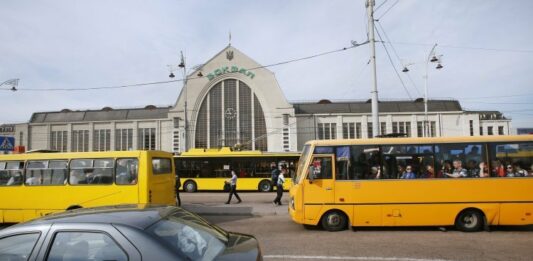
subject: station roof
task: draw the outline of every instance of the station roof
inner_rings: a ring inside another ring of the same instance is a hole
[[[108,107],[106,107],[100,110],[87,110],[73,111],[66,109],[56,112],[37,112],[33,114],[30,120],[30,123],[41,123],[64,122],[83,122],[100,121],[123,120],[161,119],[167,119],[170,107],[157,107],[150,105],[143,108],[115,109]]]
[[[332,102],[328,100],[322,100],[318,102],[298,102],[292,103],[295,109],[295,114],[312,114],[345,113],[371,113],[371,101],[338,101]],[[424,105],[423,100],[418,99],[414,101],[379,101],[379,109],[380,113],[409,112],[424,112]],[[463,110],[460,104],[457,100],[428,100],[428,111],[433,112],[437,112],[456,111],[461,112]]]

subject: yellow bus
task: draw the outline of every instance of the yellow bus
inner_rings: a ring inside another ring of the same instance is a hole
[[[220,191],[229,189],[225,186],[224,181],[231,177],[230,167],[233,167],[239,178],[237,185],[238,190],[255,190],[265,192],[272,191],[271,176],[271,167],[274,163],[279,169],[283,164],[288,168],[289,174],[286,178],[284,187],[287,191],[291,184],[289,176],[295,174],[295,167],[300,154],[284,152],[280,153],[270,153],[258,151],[234,151],[227,147],[216,149],[192,149],[175,157],[176,173],[180,178],[184,192],[194,192],[198,190],[211,190]]]
[[[290,193],[289,212],[292,220],[305,226],[321,226],[328,231],[336,231],[351,227],[390,226],[454,226],[463,231],[475,231],[493,225],[533,225],[533,135],[515,136],[463,137],[431,138],[385,138],[350,140],[332,140],[310,141],[304,147]]]
[[[0,155],[0,223],[13,223],[25,221],[51,213],[70,209],[119,204],[152,203],[175,205],[175,175],[173,169],[172,154],[158,151],[112,151],[107,152],[47,153],[28,153],[22,154]]]

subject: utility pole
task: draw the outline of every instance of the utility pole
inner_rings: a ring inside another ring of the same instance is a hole
[[[439,60],[435,56],[435,49],[437,46],[437,44],[434,44],[426,60],[424,89],[424,117],[423,132],[423,136],[426,137],[430,137],[430,130],[428,114],[428,82],[429,66],[430,62],[434,62]],[[439,67],[436,68],[440,69]]]
[[[377,85],[376,60],[375,44],[374,19],[374,12],[375,0],[367,0],[365,5],[366,5],[368,17],[368,36],[370,45],[371,53],[371,59],[373,74],[372,72],[373,79],[372,98],[371,102],[372,114],[372,127],[373,137],[374,137],[380,134],[379,131],[380,126],[379,119],[378,96]]]
[[[183,137],[184,142],[183,142],[185,149],[185,151],[188,151],[189,147],[188,123],[188,119],[187,104],[188,99],[187,94],[187,70],[185,60],[185,58],[182,51],[180,51],[180,62],[177,68],[173,65],[168,65],[170,73],[169,76],[170,78],[174,78],[175,76],[173,72],[179,70],[180,67],[183,71],[183,81],[182,92],[185,97],[184,106],[184,139]]]
[[[188,146],[189,142],[188,127],[188,119],[187,114],[188,116],[187,107],[187,99],[188,101],[187,92],[187,73],[185,61],[185,58],[182,51],[180,51],[181,58],[180,63],[178,66],[183,69],[183,89],[185,98],[184,107],[184,124],[185,140],[184,138],[185,151],[188,151],[189,147]]]

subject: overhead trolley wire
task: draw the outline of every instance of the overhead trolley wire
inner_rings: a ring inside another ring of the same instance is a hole
[[[20,88],[16,91],[35,91],[39,92],[48,91],[86,91],[97,90],[116,89],[137,87],[153,85],[165,84],[177,82],[182,82],[186,80],[191,80],[203,78],[207,76],[194,76],[180,79],[176,79],[163,81],[158,81],[132,84],[111,86],[90,87],[84,88],[42,88],[44,89],[36,88]],[[309,56],[298,58],[288,60],[257,67],[249,68],[246,70],[254,70],[282,65],[311,59],[335,53],[343,52],[360,46],[369,42],[367,41],[360,44],[352,44],[352,46],[345,47],[338,49],[333,50],[315,54]],[[11,91],[11,89],[2,88],[0,90]]]

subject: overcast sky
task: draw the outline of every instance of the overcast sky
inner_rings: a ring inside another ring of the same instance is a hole
[[[289,60],[350,46],[352,40],[363,42],[367,39],[367,21],[364,0],[249,1],[245,0],[195,1],[170,0],[166,1],[45,1],[1,0],[0,5],[0,82],[13,78],[20,78],[19,92],[1,91],[0,123],[27,122],[33,112],[68,109],[99,109],[106,106],[117,108],[142,107],[149,104],[160,106],[173,105],[182,87],[179,82],[114,90],[58,92],[37,92],[23,89],[72,88],[87,88],[169,80],[167,64],[178,64],[180,49],[186,53],[189,68],[205,62],[228,45],[228,31],[232,36],[232,45],[263,65]],[[381,44],[377,45],[378,86],[380,99],[405,99],[421,97],[424,85],[425,61],[433,43],[438,43],[437,53],[442,55],[443,70],[436,70],[433,63],[429,71],[429,98],[457,98],[466,110],[498,110],[513,118],[513,127],[533,127],[533,0],[504,0],[376,0],[376,6],[386,3],[375,11],[383,29],[378,27],[383,38],[387,35],[394,44],[386,46],[408,90],[402,86]],[[289,101],[329,99],[334,100],[352,99],[365,100],[371,96],[371,69],[368,65],[370,47],[366,45],[343,52],[270,68],[276,75],[282,89]],[[401,73],[402,63],[411,64],[409,74]]]

